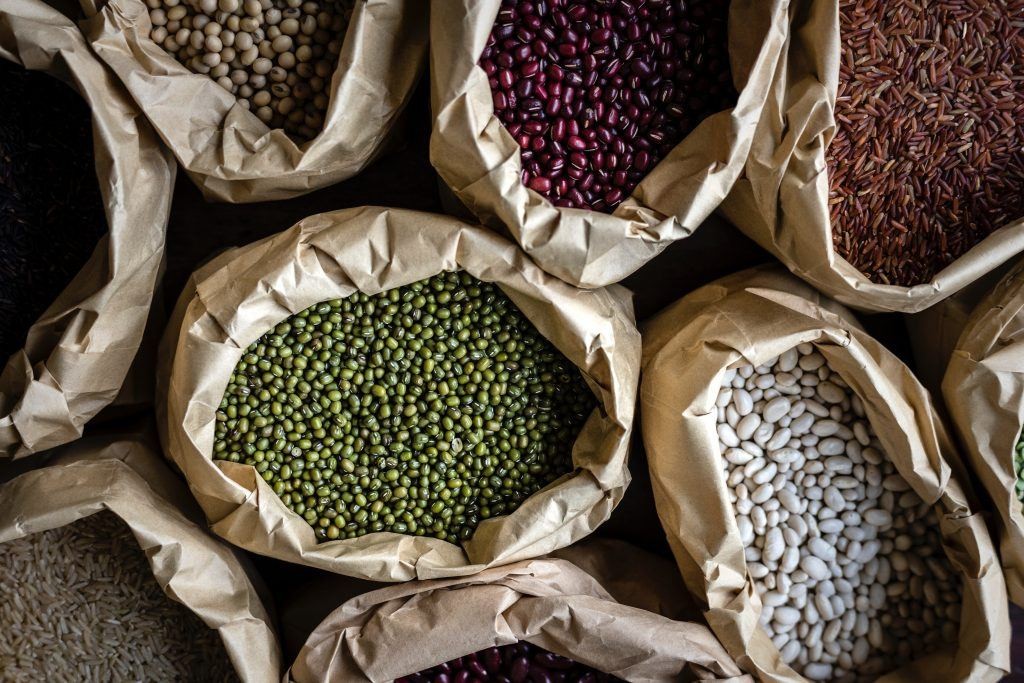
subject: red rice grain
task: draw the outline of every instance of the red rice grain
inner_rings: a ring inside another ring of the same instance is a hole
[[[842,51],[835,113],[837,132],[827,152],[834,245],[838,253],[875,283],[911,286],[931,280],[935,274],[1001,226],[1024,216],[1024,0],[935,0],[917,3],[913,0],[839,0]]]

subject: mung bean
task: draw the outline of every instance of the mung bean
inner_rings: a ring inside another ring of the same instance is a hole
[[[381,530],[457,541],[467,539],[480,521],[512,512],[529,496],[572,469],[572,444],[596,401],[576,368],[545,339],[499,288],[462,273],[449,272],[375,295],[358,294],[314,305],[274,327],[248,347],[234,370],[218,412],[213,458],[251,464],[290,509],[311,523],[320,541],[349,538]]]

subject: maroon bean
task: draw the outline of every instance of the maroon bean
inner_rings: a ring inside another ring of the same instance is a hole
[[[569,148],[575,150],[582,150],[586,148],[586,144],[584,140],[577,135],[570,135],[566,142]]]
[[[527,680],[529,673],[530,665],[529,661],[524,655],[515,659],[509,672],[509,676],[513,683],[522,683]]]
[[[562,205],[609,211],[704,117],[735,102],[726,48],[728,3],[700,0],[696,2],[658,0],[588,3],[571,0],[502,0],[499,18],[479,61],[494,91],[494,111],[520,145],[524,182],[543,187],[542,178],[552,181],[544,195]]]
[[[544,194],[550,191],[552,187],[552,183],[550,179],[538,176],[531,179],[527,184],[528,187],[542,194]]]

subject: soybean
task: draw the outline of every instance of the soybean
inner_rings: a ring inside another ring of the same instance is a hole
[[[381,531],[436,537],[455,543],[470,537],[480,521],[512,512],[530,495],[572,470],[571,449],[595,402],[578,369],[545,339],[499,288],[460,272],[448,272],[373,296],[362,293],[316,304],[280,323],[249,346],[235,368],[218,411],[213,458],[252,465],[288,507],[312,525],[320,541],[350,538]]]
[[[323,126],[328,104],[329,77],[338,63],[343,38],[355,0],[323,0],[300,3],[293,0],[191,0],[182,4],[176,0],[149,0],[152,27],[150,37],[193,72],[207,75],[237,97],[242,106],[252,111],[271,128],[280,128],[300,143],[314,138]],[[268,75],[275,85],[267,88]]]

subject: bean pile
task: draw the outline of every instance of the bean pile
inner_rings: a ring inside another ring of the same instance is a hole
[[[1016,477],[1015,491],[1017,498],[1024,503],[1024,432],[1016,445],[1014,452],[1014,470]]]
[[[252,464],[288,506],[313,525],[319,540],[349,538],[380,531],[434,536],[454,543],[468,538],[481,520],[512,512],[530,495],[572,469],[571,453],[574,440],[596,402],[578,370],[535,329],[500,289],[463,273],[448,272],[376,295],[358,294],[312,306],[277,326],[247,348],[230,381],[218,413],[213,458]]]
[[[787,663],[811,680],[867,681],[957,640],[961,603],[960,582],[942,549],[935,510],[923,501],[892,466],[865,416],[863,403],[811,344],[803,344],[756,368],[749,365],[727,371],[718,398],[718,430],[725,472],[749,571],[763,604],[761,624]]]
[[[27,331],[87,261],[107,227],[93,156],[90,111],[75,91],[46,74],[30,71],[0,58],[0,170],[0,321],[0,363],[5,362],[10,354],[24,345]]]
[[[126,524],[110,512],[100,512],[66,526],[0,544],[0,676],[4,681],[238,681],[218,633],[206,626],[194,613],[166,596],[153,576],[145,555]]]
[[[833,241],[837,252],[871,280],[885,284],[911,286],[925,282],[996,229],[1024,216],[1024,75],[1024,0],[965,2],[961,0],[839,0],[842,51],[835,113],[837,132],[827,152]]]
[[[522,182],[559,206],[610,212],[629,195],[645,174],[707,116],[733,106],[737,98],[732,82],[727,47],[728,2],[653,0],[642,2],[618,0],[503,0],[494,28],[478,63],[488,76],[496,115],[521,147]]]
[[[272,128],[281,128],[299,142],[314,138],[322,128],[328,106],[330,85],[354,2],[350,0],[183,0],[145,0],[150,9],[151,39],[162,46],[193,72],[208,75],[226,90],[238,96],[239,102]]]
[[[597,671],[587,666],[550,652],[522,640],[518,643],[491,648],[455,659],[424,671],[397,679],[395,683],[526,683],[600,683],[620,681],[617,677]]]

